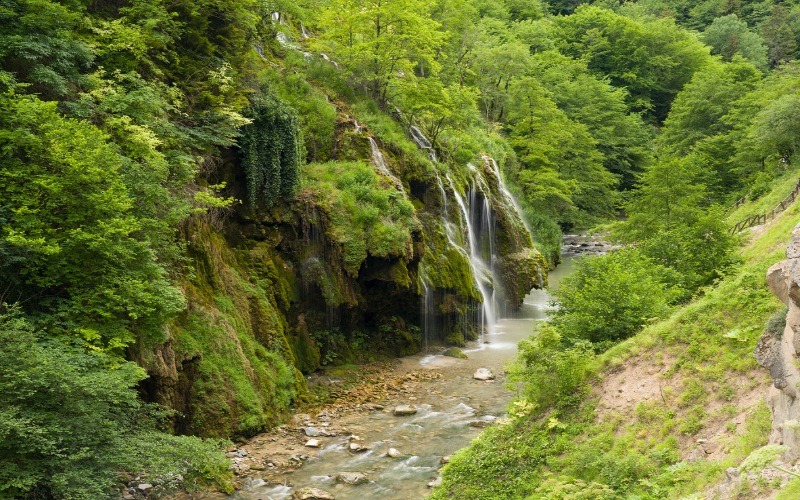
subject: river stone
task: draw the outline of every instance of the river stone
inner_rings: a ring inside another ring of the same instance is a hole
[[[495,376],[492,371],[486,368],[478,368],[475,372],[473,376],[474,379],[483,381],[494,380]]]
[[[388,457],[393,458],[399,458],[403,457],[403,455],[400,451],[395,448],[389,448],[386,454]]]
[[[456,347],[452,347],[443,353],[444,357],[445,356],[461,359],[468,359],[468,356],[460,349]]]
[[[359,453],[363,452],[368,451],[369,448],[364,446],[357,443],[350,443],[349,448],[350,451],[355,453]]]
[[[365,474],[357,472],[340,472],[336,477],[337,481],[341,483],[352,485],[357,485],[362,484],[368,482],[368,478]]]
[[[417,409],[412,406],[408,405],[401,406],[397,406],[393,412],[394,416],[406,416],[413,415],[417,413]]]
[[[440,486],[442,483],[442,477],[440,476],[434,480],[426,484],[430,488],[434,488]]]
[[[309,439],[305,444],[306,447],[315,448],[319,448],[321,444],[320,440],[316,439]]]
[[[330,493],[324,490],[319,489],[315,488],[307,487],[294,492],[293,499],[298,500],[335,500],[335,497]]]

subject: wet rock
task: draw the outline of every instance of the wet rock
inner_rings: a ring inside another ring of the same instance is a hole
[[[294,493],[292,498],[296,500],[335,500],[335,497],[330,493],[324,490],[319,489],[315,488],[306,487],[294,492]]]
[[[490,380],[494,380],[495,376],[492,371],[486,368],[478,368],[473,375],[473,379],[484,381]]]
[[[400,451],[395,448],[389,448],[389,449],[385,455],[391,458],[400,458],[404,456]]]
[[[415,407],[408,405],[404,405],[402,406],[398,406],[394,409],[393,414],[395,416],[406,416],[413,415],[417,413],[417,409]]]
[[[430,488],[435,488],[441,485],[442,483],[442,477],[440,476],[426,484]]]
[[[444,465],[445,464],[449,463],[451,459],[451,456],[447,455],[449,456],[444,456],[440,458],[440,463]]]
[[[320,440],[316,439],[309,439],[305,444],[306,447],[313,448],[318,448],[322,445],[321,444]]]
[[[369,450],[369,448],[360,444],[356,443],[350,443],[349,447],[349,451],[355,453],[360,453],[365,452]]]
[[[445,356],[461,359],[468,359],[468,356],[460,349],[456,347],[452,347],[443,353],[444,357]]]
[[[321,437],[319,436],[328,437],[332,437],[336,435],[336,434],[323,429],[321,429],[314,427],[305,427],[303,429],[306,436],[311,437]],[[324,426],[330,426],[330,422],[326,422],[321,425]]]
[[[362,484],[368,482],[368,478],[365,474],[357,472],[340,472],[336,477],[337,482],[352,485],[357,485]]]

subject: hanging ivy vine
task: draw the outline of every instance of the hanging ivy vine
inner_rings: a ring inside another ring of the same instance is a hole
[[[242,163],[246,176],[249,202],[253,205],[259,202],[271,207],[278,199],[285,199],[293,195],[299,183],[299,172],[303,159],[301,130],[295,110],[278,98],[268,93],[264,93],[253,104],[246,115],[254,121],[242,128],[242,134],[239,142]]]

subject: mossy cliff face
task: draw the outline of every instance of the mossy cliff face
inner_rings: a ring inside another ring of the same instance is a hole
[[[154,349],[135,348],[130,355],[148,370],[150,376],[143,388],[146,398],[179,411],[175,424],[177,432],[217,437],[236,435],[249,436],[279,421],[288,411],[291,401],[304,390],[304,379],[296,368],[297,362],[290,344],[289,329],[285,313],[289,307],[293,276],[285,271],[287,265],[268,242],[259,242],[236,250],[225,237],[205,222],[196,221],[186,228],[187,254],[189,260],[183,287],[189,306],[169,327],[170,341]]]
[[[506,309],[518,307],[527,291],[540,284],[546,268],[543,258],[534,250],[528,233],[488,171],[444,163],[433,164],[412,145],[380,141],[367,128],[357,133],[353,122],[339,116],[335,125],[331,160],[304,165],[297,195],[281,203],[242,202],[223,218],[199,217],[185,227],[186,267],[182,285],[189,306],[169,327],[169,341],[157,347],[136,346],[130,353],[151,375],[142,388],[146,398],[181,412],[175,421],[176,431],[207,436],[247,436],[279,423],[305,388],[303,373],[311,373],[322,365],[418,352],[426,341],[459,344],[478,337],[482,296],[475,285],[464,233],[454,245],[445,223],[464,225],[450,186],[443,196],[436,173],[452,173],[455,188],[463,195],[480,184],[482,190],[471,193],[481,205],[491,207],[492,218],[483,230],[494,235],[493,282]],[[245,173],[233,153],[224,160],[208,182],[225,182],[234,198],[247,200]],[[379,169],[373,162],[370,136],[383,151],[386,169]],[[402,131],[391,130],[394,137],[403,137]]]

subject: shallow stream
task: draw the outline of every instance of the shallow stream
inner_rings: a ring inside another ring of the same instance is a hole
[[[437,370],[442,376],[422,383],[419,388],[383,409],[345,415],[336,423],[347,429],[348,434],[322,438],[322,447],[312,452],[301,468],[285,474],[283,485],[274,485],[274,478],[270,483],[252,474],[233,498],[243,500],[289,499],[295,490],[305,487],[313,487],[328,491],[338,499],[412,499],[425,497],[430,491],[428,484],[438,477],[443,459],[469,444],[485,426],[504,415],[506,407],[515,394],[513,390],[504,385],[504,365],[516,355],[518,342],[531,334],[534,322],[545,320],[551,297],[545,290],[532,290],[525,298],[522,308],[510,319],[501,319],[491,326],[480,343],[474,343],[463,350],[469,359],[459,359],[438,355],[420,354],[403,358],[399,370]],[[336,475],[341,472],[358,472],[366,474],[370,481],[357,486],[336,483]],[[549,274],[549,286],[554,287],[572,268],[571,256],[565,256],[563,264]],[[394,416],[391,411],[395,405],[411,404],[418,410],[415,415],[403,417]],[[472,378],[476,368],[488,368],[498,376],[495,381],[479,381]],[[360,436],[358,442],[369,450],[353,454],[349,449],[352,434]],[[389,448],[394,448],[404,455],[399,458],[386,457]]]

